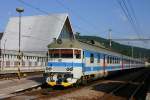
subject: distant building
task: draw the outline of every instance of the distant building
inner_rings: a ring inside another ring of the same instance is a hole
[[[45,66],[47,50],[47,46],[52,42],[55,37],[55,39],[62,38],[68,38],[73,39],[74,37],[73,32],[69,19],[68,14],[52,14],[48,15],[44,15],[32,16],[28,16],[22,17],[21,22],[21,42],[22,62],[23,68],[25,68],[33,66],[38,66],[41,68],[40,69],[44,66]],[[18,17],[11,17],[9,21],[7,26],[4,32],[3,36],[1,40],[2,57],[1,60],[1,70],[8,69],[14,70],[17,65],[18,58],[17,58],[19,46],[19,21]],[[42,64],[40,63],[43,62]]]

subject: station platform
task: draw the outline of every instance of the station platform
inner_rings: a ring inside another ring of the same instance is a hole
[[[44,83],[44,78],[43,80],[42,74],[38,75],[29,76],[25,78],[21,78],[20,80],[18,79],[4,80],[0,80],[0,99],[6,98],[12,96],[14,92],[15,93],[18,92],[32,88],[36,87],[40,85],[42,85],[43,81]]]

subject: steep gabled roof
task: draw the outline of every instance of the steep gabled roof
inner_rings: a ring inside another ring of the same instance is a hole
[[[47,45],[52,42],[53,38],[58,38],[65,23],[69,21],[68,14],[51,14],[49,15],[44,15],[32,16],[28,16],[22,17],[21,24],[21,51],[47,51]],[[19,21],[18,17],[12,17],[14,18],[10,18],[10,19],[7,26],[2,39],[2,44],[4,44],[6,40],[5,50],[18,50],[19,38],[19,26],[18,26]],[[71,28],[71,26],[68,27]],[[72,29],[70,30],[72,31]],[[74,32],[70,32],[72,33]]]

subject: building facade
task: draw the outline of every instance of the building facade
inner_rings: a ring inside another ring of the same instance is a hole
[[[1,50],[0,67],[0,71],[3,72],[17,72],[18,68],[19,68],[20,71],[28,72],[35,71],[43,71],[47,63],[47,47],[54,39],[67,38],[74,39],[73,31],[69,20],[68,14],[50,14],[48,15],[28,16],[22,17],[21,24],[21,39],[20,44],[21,42],[21,49],[20,47],[21,53],[21,54],[18,53],[19,45],[19,19],[18,17],[14,17],[10,18],[10,19],[7,26],[1,39]]]

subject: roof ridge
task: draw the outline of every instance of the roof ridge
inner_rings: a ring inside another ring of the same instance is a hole
[[[60,16],[64,15],[65,16],[69,16],[69,14],[67,13],[50,13],[48,14],[47,14],[43,15],[45,14],[41,15],[32,15],[26,16],[22,16],[23,18],[28,17],[41,17],[54,16],[59,16],[60,14]],[[13,18],[18,18],[18,16],[12,16],[14,17],[10,17]]]

